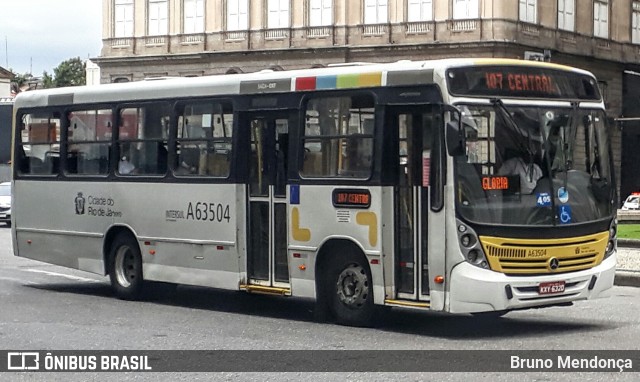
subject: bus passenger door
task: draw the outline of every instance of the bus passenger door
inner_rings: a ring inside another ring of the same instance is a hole
[[[255,114],[243,119],[250,126],[243,126],[250,130],[250,141],[249,174],[247,216],[247,271],[250,284],[268,287],[289,288],[289,272],[287,260],[287,209],[286,188],[289,117],[281,112],[272,114],[268,113]]]
[[[387,126],[391,127],[395,136],[394,143],[397,147],[398,158],[395,163],[397,167],[394,194],[394,236],[395,240],[394,277],[396,299],[428,302],[430,293],[429,262],[429,179],[434,120],[428,105],[411,106],[390,108],[387,112]]]

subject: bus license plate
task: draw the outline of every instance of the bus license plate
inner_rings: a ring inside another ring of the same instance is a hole
[[[565,290],[565,281],[558,281],[556,282],[548,282],[539,284],[538,289],[539,296],[540,295],[546,295],[550,294],[563,293]]]

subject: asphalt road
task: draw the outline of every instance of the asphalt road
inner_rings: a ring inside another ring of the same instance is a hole
[[[295,299],[248,295],[242,293],[181,286],[172,292],[161,291],[144,302],[126,302],[113,297],[106,278],[19,258],[12,256],[10,229],[0,228],[0,350],[232,350],[340,350],[344,351],[357,350],[509,350],[619,350],[640,349],[640,288],[614,286],[606,299],[579,302],[570,307],[512,312],[502,319],[486,319],[393,309],[385,314],[376,328],[353,328],[314,322],[311,303]],[[637,375],[626,373],[471,373],[353,373],[199,373],[171,374],[145,373],[13,373],[0,376],[0,380],[32,381],[141,380],[309,380],[377,380],[500,381],[549,381],[561,379],[565,381],[637,380]]]

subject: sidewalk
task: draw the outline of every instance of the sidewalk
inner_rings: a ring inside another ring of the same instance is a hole
[[[618,239],[617,266],[615,281],[614,280],[615,285],[640,287],[640,240]]]

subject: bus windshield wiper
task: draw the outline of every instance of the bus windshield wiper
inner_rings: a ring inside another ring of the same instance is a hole
[[[528,157],[527,164],[529,168],[529,177],[532,177],[533,170],[532,170],[534,158],[534,154],[531,148],[531,137],[530,132],[523,130],[513,118],[508,110],[502,101],[502,100],[496,98],[491,100],[495,110],[497,110],[502,117],[505,122],[509,125],[512,130],[516,132],[522,137],[527,137],[527,144],[525,145],[519,137],[515,139],[516,144],[521,152],[526,152]]]
[[[577,115],[579,104],[578,102],[572,103],[572,108],[566,126],[559,126],[562,130],[562,134],[560,135],[559,148],[561,150],[563,170],[564,173],[563,186],[566,190],[568,183],[568,172],[573,166],[572,154],[573,148],[569,146],[575,141],[576,123],[579,119]]]

